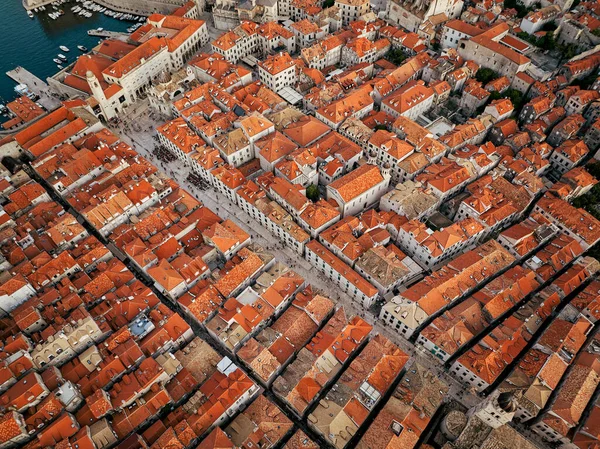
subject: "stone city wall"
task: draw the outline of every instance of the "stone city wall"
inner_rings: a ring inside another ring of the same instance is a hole
[[[129,13],[148,16],[154,13],[169,14],[179,7],[186,3],[186,0],[93,0],[97,3],[112,10],[120,12]]]

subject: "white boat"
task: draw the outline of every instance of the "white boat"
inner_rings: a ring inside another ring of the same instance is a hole
[[[104,29],[100,27],[96,29],[98,30],[96,31],[100,32],[104,31]]]
[[[67,59],[67,57],[66,56],[62,54],[58,54],[58,56],[57,54],[58,58],[64,61],[68,60]]]
[[[61,64],[63,61],[57,58],[54,58],[53,61],[57,64]]]
[[[64,68],[61,64],[57,64],[57,68],[61,70],[65,69]]]
[[[80,51],[85,52],[87,51],[87,48],[85,46],[79,45],[77,47]]]
[[[63,51],[68,52],[70,51],[68,47],[62,45],[58,47]]]
[[[32,11],[27,11],[27,15],[31,18],[34,18],[34,15]]]
[[[14,87],[14,91],[18,94],[22,96],[23,95],[27,95],[29,92],[28,86],[26,84],[22,83]]]

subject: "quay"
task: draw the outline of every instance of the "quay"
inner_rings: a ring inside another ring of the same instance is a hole
[[[8,76],[19,84],[25,84],[31,92],[35,93],[39,98],[38,102],[48,111],[52,111],[60,106],[60,101],[50,95],[50,88],[48,84],[22,67],[19,66],[5,73]]]
[[[118,32],[104,30],[100,31],[93,29],[87,32],[88,35],[98,37],[119,39],[128,38],[130,33]]]
[[[22,2],[24,9],[28,11],[42,6],[46,6],[52,4],[52,3],[57,0],[23,0]]]

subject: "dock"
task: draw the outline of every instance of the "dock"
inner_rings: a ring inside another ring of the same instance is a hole
[[[33,9],[38,8],[42,6],[46,6],[51,4],[56,0],[22,0],[23,7],[24,7],[26,11],[33,10]]]
[[[61,103],[58,99],[50,95],[50,88],[47,83],[43,81],[22,67],[19,66],[5,74],[19,84],[25,84],[31,92],[35,93],[39,98],[38,103],[40,103],[46,110],[51,111],[59,107]]]
[[[96,30],[92,29],[94,30],[89,30],[87,33],[88,35],[93,36],[105,38],[110,38],[119,39],[123,40],[123,38],[127,38],[129,37],[129,33],[119,32],[109,31],[105,30],[101,31]]]

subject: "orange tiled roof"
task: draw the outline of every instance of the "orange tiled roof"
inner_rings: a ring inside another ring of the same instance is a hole
[[[341,178],[329,184],[328,188],[337,191],[341,198],[347,203],[351,201],[365,192],[370,189],[373,188],[384,181],[378,166],[365,164],[357,169],[352,171]]]
[[[278,54],[269,56],[263,61],[259,62],[259,66],[267,72],[273,76],[283,71],[295,66],[294,62],[288,52],[283,52]]]

